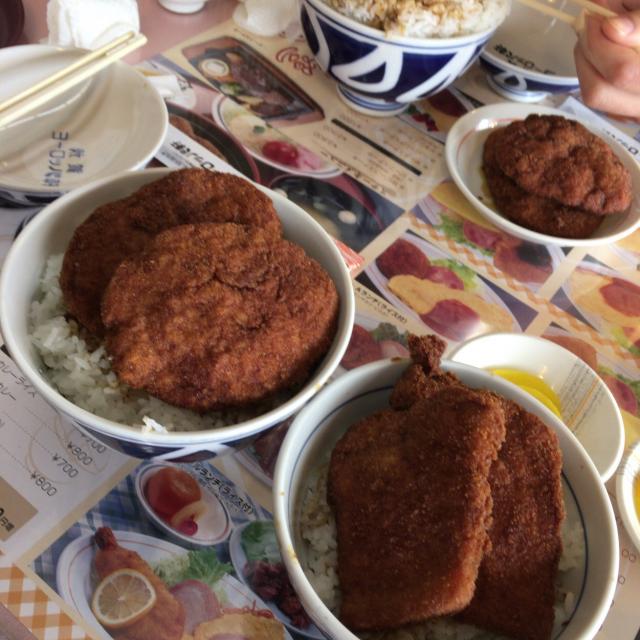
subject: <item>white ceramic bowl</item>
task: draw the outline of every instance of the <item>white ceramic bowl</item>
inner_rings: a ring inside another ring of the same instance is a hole
[[[508,99],[523,102],[538,102],[551,94],[566,94],[577,90],[579,86],[573,55],[573,49],[577,40],[577,35],[572,25],[542,13],[519,2],[514,2],[509,15],[496,31],[481,53],[480,62],[486,73],[490,86],[498,93]],[[563,11],[570,12],[575,9],[570,3],[565,3]],[[539,46],[542,40],[545,46]]]
[[[604,216],[604,221],[590,237],[582,239],[563,238],[533,231],[513,222],[485,203],[486,197],[486,182],[482,168],[482,156],[485,140],[495,127],[505,126],[516,120],[525,119],[529,114],[557,115],[574,120],[579,120],[570,114],[554,108],[537,105],[501,103],[482,107],[468,113],[457,121],[448,133],[445,149],[446,163],[453,180],[464,195],[477,210],[494,225],[514,236],[534,243],[567,246],[590,246],[615,243],[640,228],[640,165],[618,142],[608,137],[588,122],[581,122],[592,132],[605,140],[629,171],[632,177],[634,197],[630,208],[626,213]]]
[[[305,575],[302,564],[306,562],[306,550],[301,541],[297,518],[310,470],[317,466],[350,424],[361,418],[387,406],[391,390],[409,362],[397,359],[376,362],[353,370],[337,379],[319,394],[296,417],[283,443],[275,471],[273,495],[276,529],[283,559],[294,587],[305,609],[318,627],[332,640],[356,640],[356,636],[345,627],[322,602]],[[564,640],[588,640],[595,635],[608,612],[617,583],[618,565],[618,540],[614,514],[604,486],[593,464],[582,447],[566,427],[547,409],[514,385],[480,370],[462,364],[443,361],[442,369],[455,374],[470,387],[490,389],[517,402],[525,409],[536,415],[557,433],[563,455],[563,483],[565,491],[565,505],[570,518],[581,520],[585,533],[585,569],[572,586],[580,593],[574,613],[558,637]]]
[[[561,399],[563,420],[588,453],[604,483],[612,476],[620,463],[624,448],[624,426],[621,414],[615,399],[605,383],[582,359],[563,347],[547,339],[521,334],[498,333],[482,335],[460,345],[449,354],[450,360],[482,369],[510,368],[527,372],[542,378]]]
[[[29,310],[45,264],[50,255],[64,252],[75,229],[94,209],[102,204],[127,196],[145,184],[167,175],[169,169],[153,169],[139,172],[124,173],[75,190],[49,205],[27,225],[12,246],[6,258],[0,278],[0,329],[13,359],[38,392],[55,408],[94,437],[111,447],[137,457],[162,457],[166,459],[201,458],[223,453],[247,443],[261,431],[280,422],[300,409],[322,386],[337,367],[348,344],[353,324],[355,303],[350,276],[340,253],[332,239],[310,215],[281,195],[261,187],[271,198],[282,222],[284,236],[301,247],[324,267],[336,285],[340,300],[340,308],[336,336],[328,352],[305,385],[287,401],[266,413],[238,424],[212,430],[160,433],[143,433],[140,429],[101,418],[77,406],[62,396],[51,384],[42,370],[42,363],[29,339]]]
[[[636,508],[634,500],[634,483],[640,481],[640,441],[637,441],[629,450],[617,476],[616,483],[616,494],[618,507],[624,527],[636,548],[640,553],[640,512]]]

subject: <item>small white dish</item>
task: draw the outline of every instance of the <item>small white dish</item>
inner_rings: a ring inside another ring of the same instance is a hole
[[[146,486],[151,477],[163,468],[169,466],[177,466],[164,463],[150,463],[142,467],[136,476],[135,485],[136,496],[146,515],[157,528],[181,543],[196,547],[206,547],[220,543],[227,539],[231,530],[231,522],[228,512],[221,501],[205,487],[201,485],[201,499],[205,505],[205,511],[197,520],[198,529],[194,535],[190,536],[175,529],[155,512],[149,503],[146,494]]]
[[[617,475],[616,486],[616,494],[619,512],[626,531],[637,549],[640,553],[640,513],[636,505],[634,498],[634,484],[640,481],[640,441],[637,441],[630,449],[626,455],[619,474]]]
[[[205,6],[206,0],[158,0],[160,5],[166,9],[175,13],[185,14],[194,13],[201,10]]]
[[[142,168],[153,157],[166,135],[168,118],[164,101],[148,79],[124,62],[117,61],[91,79],[68,91],[62,97],[49,102],[39,111],[0,131],[0,191],[4,198],[23,204],[47,202],[77,187],[122,171]],[[46,45],[23,45],[0,50],[0,74],[3,79],[0,89],[0,98],[7,98],[71,63],[87,52],[80,49],[62,49]]]
[[[600,226],[589,238],[579,239],[562,238],[532,231],[509,220],[493,208],[485,204],[487,190],[482,165],[482,157],[485,140],[495,127],[505,126],[516,120],[522,120],[531,114],[556,115],[575,120],[570,114],[554,108],[538,105],[500,103],[482,107],[470,112],[458,120],[448,133],[445,149],[445,156],[448,169],[455,183],[472,205],[486,218],[496,226],[516,237],[538,243],[565,246],[591,246],[615,243],[640,227],[640,167],[634,158],[618,143],[601,132],[590,123],[582,121],[583,125],[607,142],[618,157],[627,168],[632,176],[634,198],[629,211],[623,214],[607,215]]]
[[[582,445],[593,462],[604,483],[612,476],[620,463],[624,448],[624,426],[620,410],[611,392],[596,372],[581,359],[560,345],[547,339],[521,334],[497,333],[478,337],[460,345],[448,357],[453,361],[483,369],[508,368],[523,371],[540,377],[560,398],[563,421]]]
[[[573,49],[577,40],[576,32],[572,26],[518,2],[514,2],[508,16],[489,41],[480,55],[480,62],[487,75],[487,79],[492,89],[507,99],[519,102],[536,102],[544,99],[550,94],[569,93],[580,88],[574,62]],[[571,12],[573,7],[568,3],[562,11]],[[545,47],[539,46],[543,40]]]

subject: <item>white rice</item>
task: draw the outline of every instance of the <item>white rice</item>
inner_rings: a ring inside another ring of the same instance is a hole
[[[510,0],[324,0],[333,8],[350,18],[367,25],[385,31],[387,35],[422,38],[433,37],[440,38],[460,36],[481,32],[497,27],[508,15],[510,8]]]
[[[310,475],[309,483],[304,493],[300,514],[300,534],[305,543],[305,553],[299,555],[305,573],[313,588],[327,607],[337,616],[340,603],[340,590],[337,572],[337,538],[335,520],[326,497],[328,462],[324,462]],[[501,636],[445,618],[434,620],[389,631],[359,634],[365,640],[503,640]],[[565,518],[562,529],[563,552],[559,564],[559,583],[563,573],[580,566],[585,554],[584,534],[580,523],[569,526]],[[575,594],[563,589],[558,585],[556,590],[555,623],[556,627],[569,619],[575,606]]]
[[[273,404],[251,411],[211,412],[201,415],[192,411],[172,406],[142,391],[134,390],[120,382],[111,368],[110,361],[102,345],[92,351],[79,333],[78,325],[65,317],[66,311],[59,283],[59,276],[64,255],[54,255],[49,258],[40,285],[40,289],[30,309],[31,339],[45,366],[44,372],[54,387],[69,400],[78,406],[94,414],[121,424],[140,427],[143,432],[156,432],[206,430],[231,425],[268,410]]]

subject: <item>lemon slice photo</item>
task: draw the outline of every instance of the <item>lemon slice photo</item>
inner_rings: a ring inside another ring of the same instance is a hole
[[[138,571],[126,568],[117,570],[104,578],[98,585],[94,593],[91,604],[91,608],[98,621],[105,627],[111,629],[118,629],[131,625],[145,616],[154,607],[156,600],[156,591],[147,577]]]

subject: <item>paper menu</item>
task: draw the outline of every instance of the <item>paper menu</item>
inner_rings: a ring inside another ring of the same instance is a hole
[[[17,559],[38,544],[41,538],[61,525],[74,510],[119,471],[131,466],[131,458],[115,452],[84,434],[64,419],[42,399],[9,357],[0,352],[0,550],[11,559]]]

